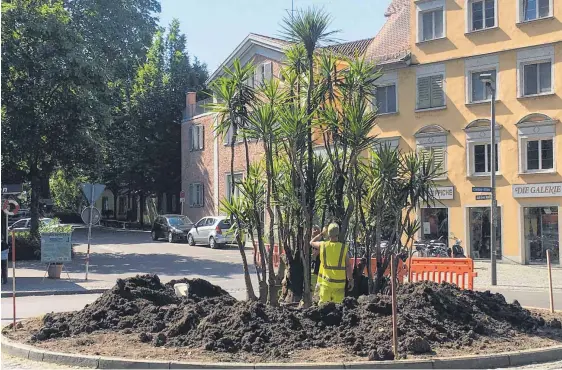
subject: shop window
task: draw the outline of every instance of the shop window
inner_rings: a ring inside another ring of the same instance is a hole
[[[490,207],[474,207],[469,209],[469,224],[471,257],[475,259],[491,259],[491,254],[490,253],[491,249],[490,245],[491,241],[491,228]],[[496,257],[501,260],[501,208],[498,206],[496,215],[497,219],[496,238]]]
[[[531,114],[524,118],[517,124],[519,140],[520,172],[527,173],[555,172],[556,168],[556,147],[555,143],[557,122],[545,115],[541,114]]]
[[[419,155],[427,160],[432,159],[432,163],[435,170],[438,175],[436,179],[441,180],[447,178],[447,139],[448,131],[437,125],[430,125],[424,127],[416,132],[415,136],[416,138],[416,149]]]
[[[554,263],[559,263],[559,253],[560,241],[558,211],[558,206],[552,206],[550,207],[528,207],[524,208],[524,228],[525,244],[529,258],[529,262],[542,263],[546,263],[546,251],[551,250],[551,261]]]
[[[440,240],[444,243],[448,243],[449,232],[448,227],[448,208],[423,208],[421,214],[422,227],[421,232],[423,241]]]

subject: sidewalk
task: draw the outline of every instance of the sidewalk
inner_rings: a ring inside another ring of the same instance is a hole
[[[475,280],[474,288],[478,290],[488,290],[497,288],[515,290],[548,290],[548,271],[546,265],[521,265],[502,262],[497,262],[497,284],[494,288],[491,284],[490,262],[476,261],[474,264],[478,276]],[[562,268],[559,264],[552,267],[552,278],[553,290],[562,291]]]

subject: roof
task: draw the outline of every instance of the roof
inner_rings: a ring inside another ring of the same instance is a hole
[[[285,47],[291,45],[291,42],[281,39],[269,36],[254,33],[250,33],[249,36],[253,36],[251,37],[256,40],[260,40],[265,43],[272,44],[277,44],[279,48],[280,47]]]
[[[364,54],[367,48],[373,39],[374,38],[370,38],[361,40],[342,43],[332,45],[324,47],[324,49],[330,50],[337,54],[343,55],[351,57],[359,56]]]
[[[365,53],[366,58],[380,64],[392,63],[401,61],[410,54],[410,16],[411,0],[393,0],[385,12],[386,21],[382,28],[369,45]]]

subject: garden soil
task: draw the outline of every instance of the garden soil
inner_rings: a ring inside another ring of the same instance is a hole
[[[52,339],[73,337],[88,333],[115,333],[128,335],[136,340],[156,347],[189,348],[227,354],[234,358],[255,355],[263,360],[282,361],[296,351],[332,348],[371,360],[389,360],[394,358],[391,348],[391,298],[383,295],[364,296],[357,298],[346,298],[342,304],[327,304],[302,310],[284,307],[271,307],[258,302],[238,301],[219,287],[201,279],[182,279],[162,284],[157,275],[144,275],[117,281],[116,285],[97,300],[80,311],[44,315],[42,325],[31,337],[30,342],[41,342]],[[545,331],[554,332],[560,331],[561,322],[554,318],[544,318],[523,308],[516,302],[509,304],[501,294],[461,290],[452,285],[423,282],[400,286],[398,293],[398,328],[400,353],[416,355],[431,354],[434,347],[444,346],[451,348],[469,347],[484,340],[538,334]],[[188,283],[187,297],[177,298],[172,285],[179,282]]]

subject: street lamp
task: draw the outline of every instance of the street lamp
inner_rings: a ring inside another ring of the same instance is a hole
[[[491,187],[491,208],[490,212],[491,224],[490,247],[491,259],[491,285],[493,286],[497,285],[496,256],[496,238],[497,220],[496,215],[497,211],[496,188],[496,169],[495,163],[496,153],[495,146],[496,148],[495,137],[495,123],[496,119],[495,114],[495,104],[496,90],[495,81],[490,73],[484,73],[480,75],[480,79],[491,92],[491,125],[490,123],[491,143],[490,173]]]

